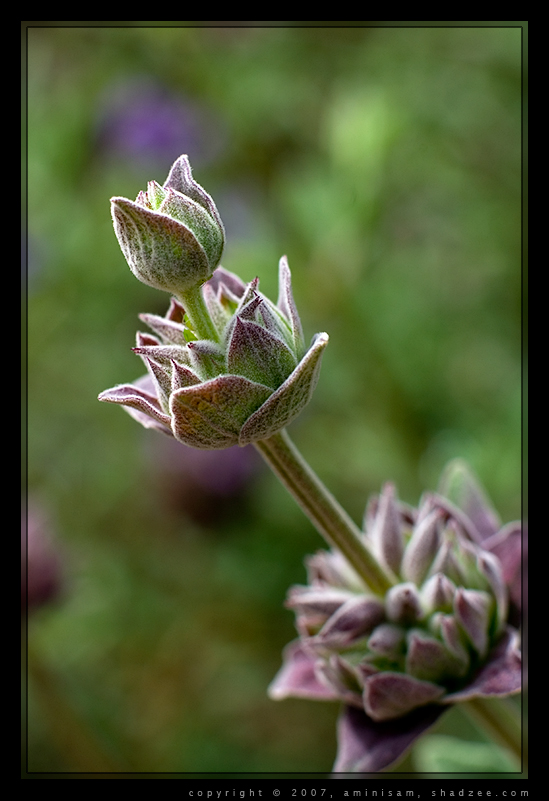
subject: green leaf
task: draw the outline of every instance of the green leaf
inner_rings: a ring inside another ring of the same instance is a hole
[[[494,773],[510,772],[517,769],[513,758],[498,746],[492,743],[474,742],[466,741],[446,735],[427,735],[414,747],[414,761],[418,771],[424,772],[447,773]]]

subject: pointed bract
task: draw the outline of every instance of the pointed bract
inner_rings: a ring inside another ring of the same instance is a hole
[[[328,343],[328,335],[324,333],[315,335],[311,346],[303,358],[288,378],[246,422],[242,427],[239,438],[239,444],[243,446],[257,440],[267,438],[288,425],[298,416],[310,400],[317,383],[320,371],[321,358],[324,350]]]
[[[124,406],[131,416],[139,422],[146,428],[153,428],[170,435],[172,434],[170,426],[170,416],[164,413],[158,400],[153,379],[147,374],[133,384],[119,385],[103,392],[99,396],[99,400]]]
[[[287,320],[291,330],[296,354],[302,354],[305,347],[303,332],[299,316],[293,296],[291,284],[291,275],[288,264],[287,257],[283,256],[280,260],[279,265],[279,295],[277,305],[280,310]]]

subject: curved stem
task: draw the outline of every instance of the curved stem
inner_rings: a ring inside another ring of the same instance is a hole
[[[310,467],[293,443],[284,429],[269,438],[255,442],[255,446],[272,469],[294,498],[329,545],[340,551],[367,585],[375,593],[381,595],[397,582],[380,564],[369,550],[359,529]]]
[[[519,710],[505,699],[495,699],[475,698],[464,704],[463,708],[470,716],[486,733],[491,739],[496,741],[513,753],[522,765],[523,753],[522,729]],[[527,768],[527,749],[524,748],[524,767]]]

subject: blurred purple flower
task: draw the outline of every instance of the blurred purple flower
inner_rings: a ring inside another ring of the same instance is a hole
[[[300,638],[285,648],[283,666],[270,688],[271,698],[300,697],[321,700],[342,700],[345,706],[338,724],[338,753],[334,767],[335,772],[372,772],[383,770],[400,758],[409,746],[431,726],[449,705],[476,698],[498,698],[521,692],[521,659],[518,630],[510,623],[516,619],[521,600],[521,523],[502,526],[485,495],[465,464],[457,460],[449,465],[441,481],[440,492],[424,495],[417,510],[400,503],[391,484],[370,501],[366,513],[364,537],[376,558],[396,575],[398,583],[381,598],[372,593],[338,552],[320,552],[308,560],[309,585],[291,588],[287,605],[295,611]]]
[[[29,502],[28,510],[22,509],[21,520],[21,607],[23,613],[26,608],[30,611],[58,597],[62,583],[62,573],[60,556],[52,538],[51,527],[43,510],[34,502]]]
[[[237,446],[220,451],[201,450],[185,446],[171,438],[153,436],[148,443],[147,462],[152,465],[159,489],[168,505],[175,510],[183,512],[200,525],[212,526],[242,514],[246,507],[246,502],[255,477],[264,465],[252,445],[241,448]]]
[[[174,161],[181,152],[191,152],[195,163],[206,162],[215,157],[222,147],[223,136],[220,130],[220,123],[207,108],[147,77],[135,77],[110,86],[100,102],[98,114],[96,140],[101,151],[129,161],[138,161],[157,164]]]

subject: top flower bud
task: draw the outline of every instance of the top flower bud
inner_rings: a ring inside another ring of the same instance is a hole
[[[127,262],[135,276],[145,284],[179,296],[209,279],[219,263],[224,245],[224,227],[213,200],[198,183],[193,180],[187,156],[182,155],[174,163],[163,187],[151,180],[146,192],[140,191],[135,202],[121,197],[111,198],[111,208],[115,232]]]

